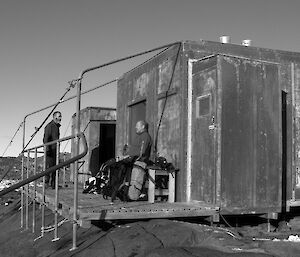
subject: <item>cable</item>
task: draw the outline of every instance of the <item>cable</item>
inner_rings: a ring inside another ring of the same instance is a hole
[[[23,124],[23,122],[21,122],[18,128],[14,134],[12,138],[4,151],[2,155],[2,157],[3,157],[7,150],[11,145],[15,137],[22,126]]]
[[[171,87],[173,80],[173,79],[175,72],[177,62],[181,47],[181,43],[179,43],[178,49],[174,64],[168,88],[165,93],[165,99],[162,111],[156,132],[155,138],[154,149],[155,156],[157,153],[157,149],[158,133],[161,125],[162,119],[165,109],[168,96],[168,93]]]
[[[220,216],[228,227],[236,231],[239,237],[243,237],[243,234],[237,231],[236,230],[233,226],[230,225],[223,215],[219,213]],[[228,232],[228,230],[224,229],[225,230]],[[236,234],[235,237],[237,237]],[[232,235],[232,230],[231,233]]]
[[[53,231],[55,229],[55,225],[49,225],[51,226],[43,227],[45,228],[41,227],[41,232],[47,232],[45,233]],[[57,227],[59,227],[64,224],[64,223],[69,221],[70,220],[66,218],[64,219],[59,222],[58,221]]]
[[[7,170],[0,180],[0,184],[2,181],[11,170],[14,165],[15,164],[11,164],[8,168]]]
[[[65,137],[68,130],[70,126],[72,119],[72,117],[71,117],[68,124],[64,134],[63,137]],[[71,140],[67,140],[64,148],[62,152],[64,153],[66,148],[68,145],[70,141]]]
[[[21,153],[23,153],[26,148],[30,143],[33,139],[34,137],[46,122],[51,115],[59,104],[60,104],[63,99],[70,90],[70,89],[74,87],[76,85],[72,82],[74,81],[69,82],[70,86],[66,89],[66,91],[62,96],[58,102],[57,102],[49,113],[44,120],[41,125],[37,128],[33,134],[32,136],[31,134],[31,138],[28,142],[24,147]]]

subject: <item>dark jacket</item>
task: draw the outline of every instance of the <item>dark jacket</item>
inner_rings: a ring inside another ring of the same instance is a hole
[[[139,160],[146,162],[148,161],[150,157],[152,144],[152,140],[151,137],[147,131],[144,131],[142,134],[138,135],[137,136],[137,140],[135,145],[133,145],[129,146],[129,149],[128,154],[131,156],[138,156],[140,157]]]
[[[60,125],[61,124],[55,123],[53,120],[47,124],[44,130],[44,132],[43,143],[47,143],[59,139],[60,135],[59,129]],[[49,146],[47,146],[46,153],[47,156],[51,157],[55,157],[56,155],[56,143]]]

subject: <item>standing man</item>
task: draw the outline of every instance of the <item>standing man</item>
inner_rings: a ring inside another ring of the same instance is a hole
[[[59,129],[62,117],[62,116],[61,112],[57,111],[53,113],[53,120],[47,124],[44,130],[44,134],[43,141],[44,144],[49,142],[54,141],[59,139],[60,135]],[[56,165],[56,161],[57,145],[56,143],[53,144],[46,147],[46,169],[47,169],[55,165]],[[55,186],[55,171],[52,172],[52,173],[45,176],[45,181],[46,185],[50,185],[54,190]]]

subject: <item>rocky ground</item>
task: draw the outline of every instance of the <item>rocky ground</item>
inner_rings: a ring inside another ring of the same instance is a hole
[[[256,226],[243,224],[236,227],[212,226],[196,223],[196,220],[186,221],[155,219],[157,220],[123,222],[119,223],[95,223],[88,229],[78,228],[78,246],[77,250],[69,251],[72,247],[72,222],[59,217],[60,225],[58,232],[60,240],[52,242],[54,233],[52,229],[53,221],[53,214],[50,210],[46,210],[46,223],[47,231],[43,238],[37,239],[40,235],[41,211],[37,205],[36,232],[32,233],[31,225],[32,221],[32,204],[30,208],[29,218],[30,230],[20,230],[20,202],[18,193],[14,192],[0,199],[0,257],[26,257],[45,256],[53,257],[66,256],[135,257],[143,256],[152,257],[225,257],[229,256],[240,257],[265,257],[269,256],[278,257],[295,257],[300,256],[300,221],[299,217],[293,217],[288,223],[282,222],[271,227],[272,232],[268,233],[266,223],[261,223]],[[9,205],[5,205],[6,200],[14,200]]]

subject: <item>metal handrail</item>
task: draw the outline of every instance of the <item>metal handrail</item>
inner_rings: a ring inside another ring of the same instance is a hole
[[[83,141],[84,151],[80,154],[64,162],[57,165],[51,167],[42,172],[25,179],[15,184],[10,187],[0,191],[0,197],[6,195],[6,194],[27,184],[53,172],[54,171],[70,164],[82,158],[87,154],[88,150],[87,142],[85,137],[83,133],[79,133],[78,135],[66,137],[66,138],[61,139],[48,143],[32,148],[26,150],[23,152],[29,151],[45,146],[53,144],[59,142],[67,140],[72,138],[79,137],[83,139]]]
[[[66,141],[73,138],[78,137],[76,136],[82,137],[83,132],[82,132],[77,135],[70,136],[55,140],[47,143],[41,144],[41,145],[26,149],[22,152],[25,152],[32,151],[36,149],[36,148],[40,148],[46,146],[52,145],[58,142],[61,142]]]

